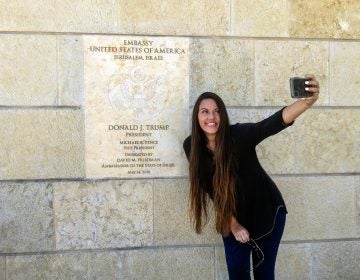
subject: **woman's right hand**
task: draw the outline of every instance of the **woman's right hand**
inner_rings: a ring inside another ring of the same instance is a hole
[[[233,217],[231,221],[231,225],[230,225],[232,233],[237,241],[244,243],[248,242],[250,239],[250,235],[246,228],[239,224],[235,218]]]

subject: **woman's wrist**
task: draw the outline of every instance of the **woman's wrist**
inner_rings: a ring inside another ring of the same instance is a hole
[[[298,102],[300,102],[305,109],[306,110],[310,108],[310,107],[315,103],[311,101],[305,98],[303,99],[298,100]]]
[[[231,230],[234,226],[235,228],[238,224],[238,223],[235,217],[232,217],[231,219],[230,226]]]

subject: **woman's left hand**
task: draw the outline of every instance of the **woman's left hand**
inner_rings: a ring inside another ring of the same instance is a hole
[[[304,98],[299,99],[290,105],[284,108],[282,115],[284,124],[288,124],[292,123],[295,119],[312,106],[317,100],[319,96],[319,83],[315,77],[316,76],[312,75],[309,74],[304,76],[309,79],[305,85],[307,91],[311,92],[312,94],[310,97]]]
[[[312,96],[308,97],[303,99],[309,107],[313,105],[317,100],[319,96],[319,83],[314,75],[308,74],[304,76],[309,79],[311,79],[310,80],[306,82],[306,91],[308,91],[312,93]]]

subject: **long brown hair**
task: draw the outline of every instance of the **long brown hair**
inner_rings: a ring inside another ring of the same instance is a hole
[[[191,149],[189,162],[190,186],[189,204],[190,208],[190,216],[196,232],[201,233],[203,226],[207,223],[208,219],[207,201],[208,197],[205,190],[212,187],[213,191],[213,199],[216,218],[216,231],[226,237],[230,231],[231,216],[235,216],[235,189],[234,164],[231,151],[232,142],[228,115],[224,103],[220,97],[214,93],[210,92],[205,92],[199,96],[194,106],[192,117]],[[207,150],[206,146],[208,139],[199,124],[198,117],[200,102],[205,99],[212,99],[216,102],[220,116],[220,123],[215,140],[216,146],[214,154],[215,166],[215,172],[211,182],[209,180],[209,170],[205,170],[204,166]],[[208,183],[213,185],[207,186]]]

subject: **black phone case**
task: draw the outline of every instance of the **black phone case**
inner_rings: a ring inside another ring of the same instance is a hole
[[[290,78],[289,83],[290,81],[290,87],[291,97],[294,98],[304,98],[309,97],[313,94],[312,93],[305,90],[306,84],[305,86],[305,81],[309,80],[307,78],[293,77],[294,78]]]

